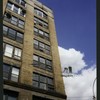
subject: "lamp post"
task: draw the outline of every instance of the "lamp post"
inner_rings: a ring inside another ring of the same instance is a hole
[[[94,91],[94,88],[95,82],[97,78],[95,78],[93,82],[92,90],[93,92],[93,100],[97,100],[96,99]]]

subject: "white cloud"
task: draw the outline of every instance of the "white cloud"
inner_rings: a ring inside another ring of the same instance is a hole
[[[75,72],[79,72],[77,71],[82,70],[81,74],[76,75],[73,77],[67,77],[67,78],[65,77],[63,78],[64,80],[66,95],[67,93],[68,99],[66,100],[92,100],[93,93],[92,88],[93,90],[92,86],[93,88],[93,82],[96,76],[96,67],[95,63],[93,66],[88,67],[88,69],[82,69],[85,68],[86,64],[83,58],[84,58],[84,54],[79,51],[78,51],[73,48],[67,50],[61,47],[58,47],[59,49],[60,58],[61,62],[62,68],[66,67],[71,66],[73,67],[73,71]],[[94,86],[95,93],[96,95],[96,82],[95,84],[95,88]]]
[[[68,50],[61,47],[58,47],[60,56],[61,64],[61,65],[63,68],[66,67],[71,66],[74,73],[75,72],[76,73],[83,68],[87,66],[84,60],[83,61],[84,55],[84,54],[79,51],[78,51],[73,48],[68,49]]]
[[[67,94],[69,98],[70,96],[71,98],[68,99],[70,100],[83,100],[83,98],[88,100],[92,100],[91,99],[93,95],[93,90],[92,92],[93,86],[93,82],[96,76],[96,68],[92,67],[88,68],[90,69],[84,70],[83,70],[81,74],[73,77],[66,77],[68,78],[65,77],[63,78],[64,80],[66,95]],[[96,96],[96,82],[95,85],[94,89],[95,91],[94,92]],[[79,97],[80,98],[74,98],[71,97]]]

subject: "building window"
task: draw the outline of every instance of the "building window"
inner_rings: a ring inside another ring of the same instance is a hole
[[[8,29],[8,27],[4,26],[3,27],[3,34],[6,35],[7,35]]]
[[[3,79],[8,80],[15,81],[13,82],[18,82],[19,74],[19,69],[14,66],[12,66],[8,64],[5,64],[4,62],[3,67]]]
[[[42,11],[41,11],[38,9],[34,8],[34,13],[39,16],[44,18],[47,19],[47,15]]]
[[[34,55],[33,56],[33,63],[37,68],[39,65],[39,60],[38,56]]]
[[[34,27],[34,33],[35,35],[40,37],[44,39],[49,41],[49,34],[39,29]]]
[[[26,7],[26,2],[23,0],[16,0],[14,1],[20,4],[24,7]]]
[[[19,59],[20,61],[21,57],[21,49],[15,48],[14,54],[14,58]]]
[[[50,91],[54,90],[53,78],[50,78],[46,76],[35,73],[33,73],[33,86],[38,88],[46,90],[50,90]],[[50,86],[52,89],[49,89]],[[50,82],[50,83],[49,84],[49,82]]]
[[[11,14],[7,13],[5,13],[4,18],[5,21],[10,22],[11,22],[11,16],[12,18]]]
[[[18,25],[20,28],[24,28],[24,21],[20,20],[18,21]]]
[[[24,21],[21,20],[16,17],[12,16],[10,15],[12,14],[5,13],[5,15],[4,20],[13,24],[14,25],[15,25],[23,29],[24,27],[24,23],[25,25]]]
[[[18,68],[14,68],[13,66],[11,74],[11,80],[17,82],[18,82],[19,73],[19,69]]]
[[[48,29],[48,24],[45,22],[35,17],[34,18],[34,24],[37,25],[38,25],[45,28],[46,29]]]
[[[10,57],[12,57],[13,53],[13,46],[6,44],[5,49],[4,55]]]
[[[3,64],[3,79],[9,80],[7,79],[9,79],[10,67],[9,65],[5,64]]]
[[[33,66],[36,67],[44,69],[48,71],[52,71],[52,61],[39,56],[35,55],[33,55]]]
[[[40,64],[39,65],[40,68],[45,69],[45,59],[40,57],[39,60]]]
[[[44,51],[45,45],[43,43],[39,42],[39,49],[40,51]]]
[[[17,32],[16,41],[20,42],[21,44],[23,41],[23,34],[19,32]]]
[[[4,100],[18,100],[18,93],[14,91],[4,90],[3,99]]]
[[[15,59],[20,60],[21,58],[22,50],[18,48],[17,48],[5,43],[4,46],[4,55],[8,57],[15,58]]]
[[[8,33],[8,37],[14,39],[15,39],[16,31],[12,29],[9,29]]]
[[[36,28],[34,28],[34,34],[36,35],[40,34],[38,32],[38,29]]]
[[[50,55],[50,46],[47,45],[39,41],[35,40],[34,41],[34,48],[40,51]]]
[[[7,4],[7,8],[11,10],[13,6],[13,4],[9,2]]]
[[[10,2],[7,3],[7,8],[20,15],[24,17],[25,17],[26,13],[27,12],[23,9],[19,7],[14,4],[13,4]],[[20,0],[21,4],[25,5],[24,4],[23,2],[25,1],[23,1],[21,2]],[[16,0],[16,1],[17,1],[18,0]]]
[[[12,16],[11,23],[15,25],[17,25],[18,21],[18,19],[16,17]]]
[[[36,40],[34,40],[34,48],[37,49],[38,49],[38,44],[40,43]]]
[[[17,31],[6,26],[3,26],[3,32],[4,36],[7,36],[9,38],[21,43],[23,43],[23,33],[19,32],[17,32]]]
[[[14,5],[13,11],[16,13],[20,12],[19,11],[19,7]]]

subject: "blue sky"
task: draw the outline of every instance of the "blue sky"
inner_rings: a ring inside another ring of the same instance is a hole
[[[60,46],[66,49],[73,48],[80,51],[85,54],[85,56],[84,58],[87,64],[90,65],[91,65],[96,62],[96,1],[94,0],[61,0],[37,0],[43,3],[45,5],[49,7],[53,10],[54,14],[55,23],[56,27],[57,37],[59,46]]]
[[[72,66],[72,67],[73,72],[80,73],[75,75],[74,77],[63,77],[64,80],[65,90],[68,97],[68,99],[74,100],[90,100],[90,99],[92,100],[93,93],[92,92],[92,86],[93,82],[96,77],[96,0],[37,0],[43,3],[45,5],[49,7],[53,10],[54,14],[55,23],[57,36],[59,47],[58,47],[61,63],[61,65],[62,69],[68,66]],[[95,85],[95,96],[96,94],[96,83]],[[79,97],[79,99],[77,98],[74,97]],[[86,66],[87,64],[87,68]]]

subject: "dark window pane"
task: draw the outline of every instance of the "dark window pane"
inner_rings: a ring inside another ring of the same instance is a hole
[[[24,28],[24,21],[20,20],[19,19],[18,25],[20,28]]]
[[[6,96],[7,95],[3,94],[3,100],[6,100]]]
[[[8,95],[8,100],[17,100],[17,97],[9,96]]]
[[[40,62],[39,67],[45,69],[45,67],[46,65],[42,63],[41,64]]]
[[[33,63],[34,66],[37,67],[39,66],[39,62],[34,60]]]
[[[16,31],[12,29],[9,29],[8,36],[9,37],[13,39],[15,39]]]
[[[46,83],[46,77],[44,76],[40,76],[40,82]]]
[[[36,40],[34,40],[34,48],[37,49],[38,49],[38,41]]]
[[[25,7],[26,2],[23,0],[21,0],[21,5]]]
[[[23,41],[23,34],[18,32],[17,31],[16,41],[20,42],[21,44]]]
[[[3,64],[3,77],[4,79],[8,79],[10,72],[10,66],[6,64]]]
[[[50,50],[50,46],[46,45],[45,44],[45,49]]]
[[[49,50],[45,50],[45,53],[50,55],[50,51]]]
[[[52,67],[48,65],[46,65],[46,68],[48,71],[52,71]]]
[[[20,3],[20,0],[15,0],[15,2]]]
[[[41,63],[45,64],[45,59],[40,57],[40,63]]]
[[[51,85],[53,85],[53,79],[51,78],[47,78],[47,83]]]
[[[45,14],[43,14],[43,16],[46,20],[47,19],[47,15]]]
[[[8,2],[7,4],[7,8],[10,9],[12,8],[12,3]]]
[[[47,89],[46,84],[42,83],[40,83],[40,88],[46,90]]]
[[[44,23],[44,28],[48,29],[48,24],[46,23]]]
[[[34,34],[36,35],[40,34],[39,33],[37,28],[34,28]]]
[[[40,42],[39,45],[39,50],[43,52],[44,52],[44,47],[45,45],[44,44]]]
[[[7,35],[8,27],[4,26],[3,27],[3,34],[6,35]]]
[[[39,81],[39,75],[37,74],[33,74],[33,80]]]
[[[38,82],[34,81],[33,80],[33,85],[34,87],[38,87],[39,86]]]
[[[22,9],[21,8],[20,15],[24,17],[25,17],[26,12]]]
[[[16,17],[12,17],[11,23],[15,25],[17,25],[17,23],[18,19]]]
[[[52,64],[50,60],[46,60],[46,64],[52,66]]]
[[[13,11],[16,13],[18,13],[18,9],[20,9],[18,7],[14,5],[14,7]]]
[[[48,90],[50,91],[54,91],[54,86],[48,85]]]
[[[10,22],[11,20],[11,14],[7,13],[4,15],[4,20]]]

